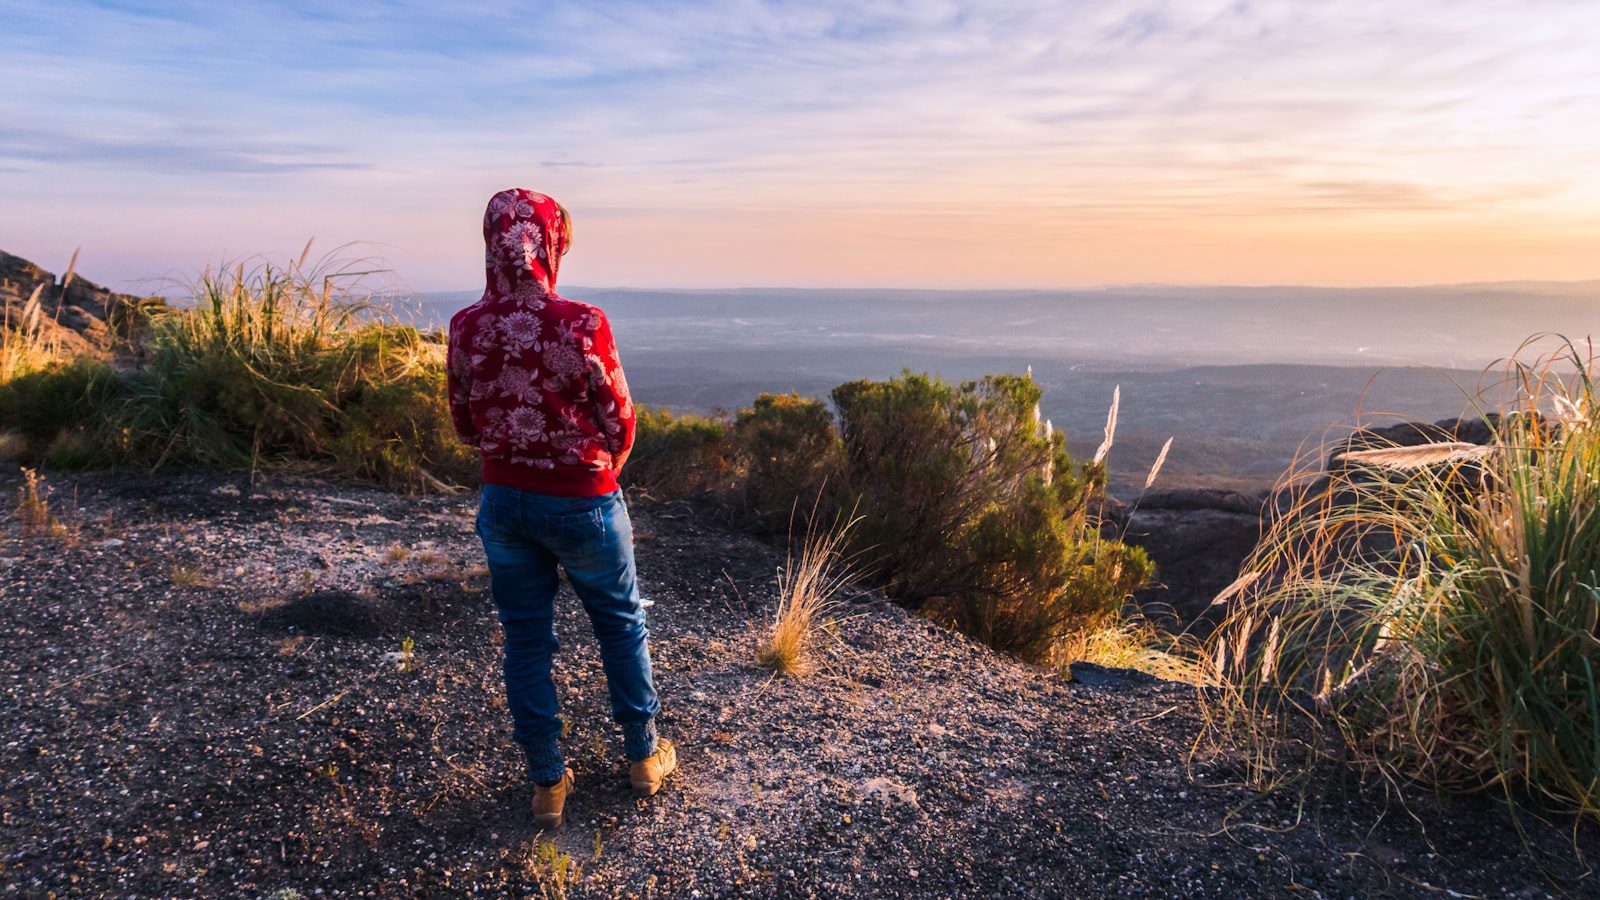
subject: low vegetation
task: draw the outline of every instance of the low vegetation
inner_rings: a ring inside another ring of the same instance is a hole
[[[295,464],[413,489],[472,478],[476,460],[452,435],[444,398],[443,344],[440,337],[386,321],[360,285],[368,270],[328,260],[308,267],[304,254],[289,266],[234,267],[202,274],[187,305],[155,310],[129,356],[137,364],[120,372],[98,357],[13,363],[0,386],[0,420],[22,439],[22,456],[59,466],[127,464],[156,468],[169,464],[194,463],[234,468]]]
[[[1318,747],[1388,778],[1456,790],[1498,789],[1513,799],[1600,818],[1600,458],[1600,409],[1594,356],[1568,345],[1560,354],[1531,364],[1512,361],[1507,371],[1520,399],[1495,418],[1495,440],[1486,448],[1454,443],[1362,450],[1325,478],[1293,485],[1294,509],[1279,517],[1226,601],[1230,612],[1209,648],[1216,679],[1227,686],[1212,706],[1213,721],[1225,737],[1257,748],[1264,778],[1283,774],[1284,732],[1309,722],[1328,740]]]
[[[770,628],[764,637],[757,653],[757,664],[780,674],[801,674],[813,668],[813,647],[819,629],[836,605],[838,594],[856,575],[851,559],[844,550],[851,531],[860,522],[858,518],[849,519],[837,527],[823,528],[815,517],[799,549],[798,558],[792,550],[778,578],[779,597]]]
[[[54,514],[50,507],[49,490],[42,477],[36,470],[24,468],[22,472],[23,478],[18,488],[14,516],[23,534],[59,538],[69,538],[72,530]]]
[[[826,486],[836,475],[842,460],[840,439],[834,429],[831,414],[821,401],[792,394],[761,394],[750,408],[740,410],[733,419],[731,434],[733,450],[744,465],[741,507],[760,524],[771,530],[794,524],[797,515],[808,530],[817,522],[834,518],[835,511],[827,502]],[[808,508],[803,503],[803,498],[817,498]]]
[[[524,860],[524,872],[539,887],[541,895],[556,900],[564,900],[573,886],[582,879],[583,866],[550,840],[538,840],[530,844]]]
[[[641,409],[637,444],[626,475],[630,488],[661,499],[701,495],[743,522],[778,534],[787,522],[807,532],[853,508],[861,519],[835,551],[872,560],[869,577],[898,601],[992,646],[1034,662],[1060,663],[1071,638],[1117,625],[1128,594],[1148,581],[1153,568],[1142,552],[1103,534],[1093,512],[1104,486],[1103,462],[1080,463],[1068,457],[1062,435],[1038,417],[1041,390],[1028,375],[1000,375],[958,385],[909,372],[898,379],[841,385],[831,400],[765,393],[734,414],[711,417]],[[185,304],[151,310],[140,328],[122,330],[129,344],[111,355],[65,359],[52,352],[15,349],[0,388],[0,413],[10,445],[25,462],[61,466],[131,465],[148,468],[194,464],[239,469],[291,467],[343,475],[414,490],[475,483],[477,457],[452,434],[445,398],[443,337],[387,320],[381,301],[361,287],[372,271],[330,258],[309,265],[304,254],[290,265],[235,266],[202,273]],[[808,600],[787,603],[781,621],[804,621]],[[26,329],[7,329],[7,346],[26,347]],[[791,654],[779,647],[774,664]]]
[[[1080,464],[1066,453],[1064,436],[1038,415],[1042,391],[1029,375],[999,375],[958,385],[910,371],[899,378],[843,384],[832,393],[837,422],[826,404],[814,398],[764,394],[731,417],[683,417],[657,411],[640,417],[640,465],[628,478],[656,496],[705,495],[750,524],[775,532],[788,520],[808,529],[852,509],[859,520],[841,550],[870,563],[864,576],[902,604],[1004,652],[1044,665],[1069,663],[1069,649],[1104,646],[1085,637],[1097,632],[1130,634],[1120,619],[1129,594],[1149,581],[1154,568],[1142,551],[1104,533],[1094,511],[1104,495],[1104,460]]]
[[[720,492],[732,479],[732,451],[728,423],[722,418],[697,415],[679,415],[666,408],[639,407],[637,415],[637,438],[623,477],[630,488],[659,499],[676,499],[688,496]]]

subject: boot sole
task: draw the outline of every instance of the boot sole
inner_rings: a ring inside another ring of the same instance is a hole
[[[534,815],[535,824],[542,829],[555,829],[561,827],[563,816],[560,814]]]

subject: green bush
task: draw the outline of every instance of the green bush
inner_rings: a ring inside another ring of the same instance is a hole
[[[635,445],[623,473],[624,483],[657,499],[677,499],[694,495],[725,497],[733,482],[733,451],[729,424],[725,418],[673,413],[668,409],[638,406]]]
[[[143,366],[130,377],[128,395],[115,411],[115,452],[120,460],[153,467],[180,461],[237,468],[266,463],[308,466],[409,488],[476,482],[475,454],[454,437],[445,400],[444,346],[439,337],[378,320],[346,282],[361,273],[305,271],[294,265],[288,269],[233,270],[201,277],[192,307],[157,310],[148,323]]]
[[[762,393],[751,407],[740,410],[734,419],[732,437],[743,475],[743,501],[746,512],[767,530],[803,529],[812,514],[831,519],[834,512],[823,491],[842,464],[842,444],[833,426],[832,415],[822,401],[793,394],[778,395]]]
[[[455,439],[446,397],[445,375],[441,369],[432,368],[409,375],[364,385],[346,404],[343,426],[329,441],[329,450],[351,474],[383,483],[411,483],[437,487],[433,478],[460,485],[476,484],[481,470],[477,451]]]
[[[80,465],[94,461],[94,441],[89,439],[89,433],[102,431],[123,389],[113,370],[101,360],[83,357],[24,374],[0,385],[0,431],[20,436],[22,454],[28,462],[46,461],[60,465]]]
[[[1153,568],[1142,551],[1102,537],[1087,507],[1104,482],[1100,466],[1076,466],[1066,452],[1063,437],[1038,420],[1041,391],[1029,376],[999,375],[954,386],[931,376],[908,373],[886,382],[859,381],[839,386],[832,395],[839,412],[845,461],[841,487],[860,516],[858,543],[875,561],[875,576],[892,596],[1000,650],[1037,662],[1048,662],[1069,635],[1102,626],[1119,613],[1129,593],[1148,581]]]
[[[781,532],[853,511],[852,554],[862,561],[867,576],[901,603],[997,649],[1036,662],[1054,661],[1071,639],[1115,623],[1129,594],[1149,581],[1153,567],[1142,551],[1101,536],[1088,508],[1104,485],[1101,467],[1076,465],[1067,455],[1063,438],[1038,420],[1039,388],[1029,377],[1002,375],[954,386],[933,377],[908,373],[900,379],[844,384],[833,392],[840,428],[822,400],[765,393],[731,420],[641,409],[635,453],[626,471],[628,482],[657,497],[710,496],[770,531]]]

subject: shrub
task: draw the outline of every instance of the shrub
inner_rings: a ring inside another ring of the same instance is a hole
[[[893,597],[994,647],[1036,662],[1051,661],[1068,635],[1102,626],[1117,615],[1130,592],[1148,581],[1153,569],[1142,551],[1103,537],[1089,512],[1089,501],[1103,488],[1103,469],[1098,465],[1077,466],[1066,453],[1064,438],[1037,415],[1042,391],[1028,376],[1000,375],[955,386],[925,375],[908,374],[885,382],[854,382],[835,389],[845,455],[843,485],[862,516],[857,546],[872,549],[876,577]]]
[[[1035,662],[1066,662],[1058,657],[1061,643],[1069,637],[1110,627],[1119,617],[1129,596],[1150,581],[1154,569],[1143,550],[1099,537],[1099,530],[1081,507],[1065,511],[1060,497],[1038,477],[1030,477],[1007,502],[989,506],[972,526],[958,557],[971,575],[971,583],[937,601],[932,611],[936,617],[987,645]]]
[[[798,517],[806,521],[814,514],[826,520],[835,511],[817,501],[824,496],[824,488],[842,463],[842,445],[833,426],[832,415],[822,401],[793,394],[778,395],[762,393],[751,408],[741,409],[735,417],[732,434],[735,450],[743,472],[743,502],[747,513],[763,526],[774,531],[785,529]]]
[[[300,262],[285,268],[234,269],[204,274],[196,285],[193,306],[156,311],[149,323],[145,365],[131,380],[130,394],[119,413],[120,455],[153,466],[182,460],[227,467],[255,466],[258,462],[307,464],[400,487],[442,486],[441,476],[467,484],[476,479],[472,451],[454,438],[444,397],[444,348],[437,337],[379,320],[373,305],[358,289],[363,272],[350,265],[322,264],[307,270]]]
[[[1307,719],[1328,726],[1333,747],[1386,776],[1454,788],[1499,787],[1513,796],[1540,795],[1565,809],[1600,817],[1600,692],[1595,671],[1600,642],[1600,409],[1595,390],[1596,363],[1569,349],[1570,370],[1511,363],[1521,401],[1495,422],[1491,446],[1447,444],[1358,452],[1276,521],[1233,590],[1229,615],[1211,642],[1216,675],[1233,689],[1219,696],[1216,720],[1226,736],[1254,743],[1268,762],[1287,722]]]
[[[675,499],[697,494],[725,494],[733,485],[733,453],[729,424],[724,418],[672,413],[669,409],[638,406],[635,445],[623,474],[625,483],[659,499]]]
[[[0,384],[0,427],[21,437],[21,455],[30,460],[46,460],[58,464],[81,464],[96,461],[92,451],[74,455],[69,448],[95,443],[88,439],[103,430],[108,416],[121,396],[123,387],[109,366],[95,359],[83,357],[66,362],[48,365]]]

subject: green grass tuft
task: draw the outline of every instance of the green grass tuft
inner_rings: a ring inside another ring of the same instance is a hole
[[[1496,419],[1495,442],[1483,453],[1445,446],[1356,457],[1351,466],[1299,492],[1295,509],[1275,522],[1242,578],[1208,651],[1216,679],[1229,687],[1212,704],[1213,721],[1223,735],[1254,747],[1265,778],[1276,774],[1283,730],[1304,719],[1326,727],[1331,750],[1389,778],[1460,790],[1498,789],[1518,803],[1532,800],[1593,818],[1600,817],[1600,498],[1600,404],[1596,395],[1597,361],[1569,345],[1561,353],[1527,364],[1514,361],[1506,369],[1520,399]]]

